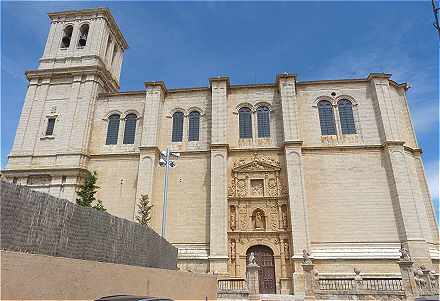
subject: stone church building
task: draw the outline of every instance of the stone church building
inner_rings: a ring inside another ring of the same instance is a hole
[[[99,9],[49,13],[51,25],[45,48],[37,69],[25,72],[29,83],[14,142],[4,174],[9,181],[74,201],[87,170],[97,171],[99,191],[97,195],[109,213],[134,221],[140,196],[147,194],[153,205],[151,227],[161,232],[164,169],[159,164],[160,152],[168,147],[182,154],[169,173],[167,239],[177,247],[180,269],[198,272],[213,272],[227,278],[245,278],[247,256],[253,251],[261,268],[260,291],[266,293],[298,294],[303,291],[302,251],[308,250],[321,274],[352,273],[354,265],[366,274],[394,275],[401,273],[396,262],[402,243],[417,263],[438,270],[439,256],[438,228],[406,96],[407,84],[394,82],[388,73],[372,73],[364,78],[300,81],[294,74],[278,74],[272,83],[236,85],[226,76],[211,77],[206,86],[170,89],[161,81],[147,81],[142,91],[119,91],[119,80],[124,53],[128,45],[109,10]]]

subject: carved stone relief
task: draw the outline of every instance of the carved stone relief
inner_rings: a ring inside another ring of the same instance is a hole
[[[230,226],[231,230],[235,230],[236,228],[236,207],[232,205],[231,207],[230,205]]]
[[[246,204],[242,204],[239,206],[239,210],[240,226],[240,230],[245,230],[247,229],[248,221],[247,209]]]
[[[287,205],[282,205],[281,208],[282,227],[283,229],[287,229],[288,225],[287,214]]]
[[[285,258],[288,259],[290,258],[290,256],[289,243],[287,239],[286,238],[283,242],[284,252]]]
[[[231,239],[230,244],[230,256],[231,258],[235,258],[236,250],[236,243],[235,239]]]
[[[267,156],[259,156],[254,154],[251,158],[239,159],[233,163],[230,186],[228,188],[229,212],[229,224],[230,232],[229,236],[230,268],[231,274],[236,275],[240,274],[240,263],[249,247],[260,244],[268,246],[274,251],[274,255],[283,260],[284,270],[283,277],[287,277],[286,268],[287,261],[290,257],[289,233],[288,226],[287,187],[283,186],[280,177],[281,171],[279,162]]]
[[[237,179],[237,195],[240,197],[246,197],[247,195],[247,189],[246,180],[244,179]]]
[[[252,196],[264,196],[264,180],[262,179],[252,179],[250,180],[251,186],[251,192]]]

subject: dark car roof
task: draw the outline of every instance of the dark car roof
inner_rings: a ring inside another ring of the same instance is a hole
[[[102,297],[96,300],[97,301],[137,301],[141,300],[150,301],[157,301],[161,300],[166,301],[172,301],[171,299],[154,297],[144,296],[123,295],[122,295],[111,295],[113,296],[108,296]]]

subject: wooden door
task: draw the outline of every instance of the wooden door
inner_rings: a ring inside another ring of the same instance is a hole
[[[249,258],[249,253],[253,252],[256,259],[256,263],[260,266],[259,273],[259,286],[260,294],[265,294],[276,293],[275,271],[274,258],[272,250],[268,247],[260,245],[252,247],[248,249],[247,254],[247,258]]]

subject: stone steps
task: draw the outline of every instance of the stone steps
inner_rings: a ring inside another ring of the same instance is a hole
[[[260,294],[258,300],[265,301],[298,301],[303,300],[303,298],[295,297],[295,295],[279,294]]]

